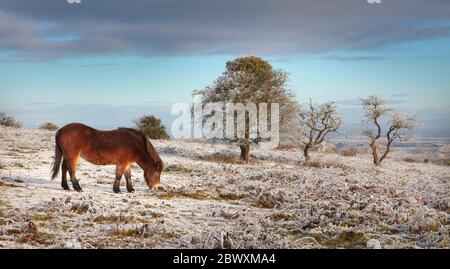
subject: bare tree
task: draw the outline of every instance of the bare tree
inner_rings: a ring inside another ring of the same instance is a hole
[[[309,152],[316,146],[323,142],[325,138],[329,133],[337,131],[343,123],[342,119],[338,116],[337,111],[337,107],[334,102],[329,102],[319,105],[313,104],[311,100],[307,109],[301,112],[301,127],[303,131],[303,136],[301,142],[303,145],[304,156],[307,162],[310,159]]]
[[[376,96],[372,96],[360,100],[366,113],[365,115],[368,126],[368,128],[362,133],[369,138],[370,142],[369,146],[372,152],[374,165],[380,165],[387,156],[391,149],[392,144],[396,140],[404,141],[410,139],[409,135],[413,133],[417,126],[416,116],[412,115],[408,115],[394,112],[393,109],[386,107],[384,100]],[[391,118],[388,122],[388,130],[386,134],[386,146],[383,153],[379,155],[379,148],[377,143],[382,135],[381,119],[385,116],[390,116]]]

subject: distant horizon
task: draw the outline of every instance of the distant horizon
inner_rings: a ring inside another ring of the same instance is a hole
[[[141,104],[122,106],[103,104],[89,104],[85,105],[67,104],[33,104],[34,109],[24,110],[16,113],[18,114],[6,112],[22,123],[25,128],[37,129],[42,123],[49,122],[54,123],[60,127],[73,122],[78,122],[86,124],[96,128],[105,130],[114,129],[120,127],[134,127],[133,121],[145,115],[153,115],[161,119],[163,124],[169,133],[173,120],[178,116],[170,114],[171,106],[174,102],[159,102],[154,104]],[[361,134],[364,127],[364,112],[361,107],[355,104],[347,107],[340,105],[343,101],[337,101],[339,115],[343,118],[344,122],[337,134],[331,136],[356,136]],[[438,118],[433,118],[433,110],[426,113],[417,113],[418,119],[420,125],[416,133],[417,136],[434,137],[432,136],[446,137],[450,137],[450,117],[446,124],[438,124],[442,120]],[[409,110],[397,105],[392,105],[388,103],[387,105],[403,113],[410,113],[414,114],[414,111]]]

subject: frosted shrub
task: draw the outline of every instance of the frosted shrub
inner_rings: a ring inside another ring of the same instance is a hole
[[[450,165],[450,144],[448,144],[446,145],[441,147],[438,151],[438,156],[442,163],[446,165]]]

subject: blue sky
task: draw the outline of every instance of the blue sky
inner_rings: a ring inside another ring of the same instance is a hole
[[[45,121],[53,121],[60,125],[73,121],[80,121],[102,128],[113,128],[119,125],[130,125],[132,120],[144,114],[157,114],[168,126],[172,118],[169,114],[171,103],[191,101],[191,91],[210,85],[224,70],[226,61],[239,56],[256,54],[270,61],[274,67],[282,69],[290,74],[289,88],[293,90],[302,102],[311,98],[317,102],[333,100],[338,103],[348,129],[355,129],[360,123],[362,114],[357,103],[358,98],[374,94],[384,97],[388,103],[400,111],[417,114],[428,129],[440,134],[449,132],[450,126],[450,5],[441,1],[385,1],[377,7],[358,0],[342,1],[340,6],[333,6],[334,1],[283,1],[278,7],[263,1],[253,0],[245,4],[238,1],[169,1],[170,5],[160,1],[100,1],[84,1],[78,6],[68,4],[63,1],[43,1],[40,6],[24,1],[0,0],[0,111],[5,111],[16,117],[29,127],[35,127]]]

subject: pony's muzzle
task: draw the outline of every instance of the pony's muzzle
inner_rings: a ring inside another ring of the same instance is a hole
[[[154,185],[150,188],[154,191],[160,191],[165,189],[158,183]]]

